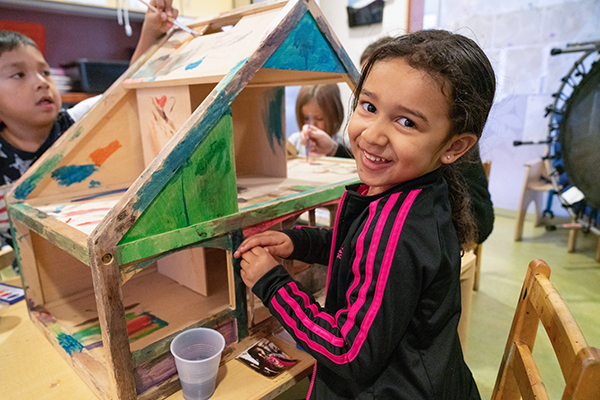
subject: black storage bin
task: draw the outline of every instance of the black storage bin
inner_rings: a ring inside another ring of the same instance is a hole
[[[121,60],[100,60],[96,61],[85,59],[81,59],[74,62],[62,66],[67,74],[72,80],[72,91],[76,92],[97,93],[102,93],[124,73],[129,66],[129,61]]]

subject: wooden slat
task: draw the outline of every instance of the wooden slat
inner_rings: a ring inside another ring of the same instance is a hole
[[[512,372],[511,361],[511,351],[513,344],[513,338],[520,337],[520,342],[532,348],[534,343],[539,321],[535,313],[535,309],[531,304],[528,297],[532,287],[535,275],[542,274],[549,277],[550,273],[550,269],[547,264],[540,260],[535,260],[530,263],[524,281],[515,312],[504,353],[499,370],[497,379],[492,394],[492,400],[518,400],[520,396],[516,381]]]
[[[566,377],[567,383],[562,399],[582,400],[595,399],[600,399],[600,349],[593,347],[588,347],[581,350],[578,354],[574,365],[571,371],[571,376]]]
[[[533,286],[530,297],[530,301],[534,304],[538,315],[547,332],[555,352],[561,368],[564,377],[570,376],[571,369],[576,359],[577,355],[583,348],[587,347],[587,343],[576,322],[563,300],[554,287],[546,277],[542,275],[538,275],[535,279],[536,284]]]
[[[236,229],[242,229],[247,226],[255,225],[267,219],[273,219],[300,210],[308,209],[340,197],[344,189],[344,185],[356,182],[354,179],[331,187],[327,187],[314,192],[307,196],[280,200],[276,203],[240,212],[227,216],[151,237],[141,239],[117,246],[114,253],[119,264],[126,264],[149,256],[167,251],[208,238],[219,236]]]
[[[524,400],[548,400],[549,398],[540,373],[534,360],[531,351],[527,345],[514,343],[513,345],[512,356],[512,368],[514,372],[521,395]]]
[[[282,8],[289,2],[286,0],[269,0],[258,3],[240,7],[208,17],[200,17],[187,24],[189,27],[193,27],[195,31],[198,26],[206,24],[211,25],[213,28],[231,25],[236,23],[241,17],[251,15],[265,11],[273,10],[278,8]]]
[[[547,264],[541,260],[535,260],[530,263],[523,286],[496,383],[492,396],[492,400],[518,400],[521,396],[526,400],[549,399],[541,377],[531,353],[533,348],[537,327],[540,320],[545,328],[559,363],[566,385],[562,399],[596,399],[600,397],[600,349],[588,347],[584,337],[563,300],[549,280],[550,270]]]
[[[32,243],[31,240],[31,232],[26,225],[14,218],[11,225],[16,229],[15,236],[17,242],[15,248],[21,269],[23,281],[27,283],[24,286],[25,294],[29,304],[33,307],[36,305],[43,305],[45,301]]]
[[[98,317],[102,334],[102,339],[108,371],[109,389],[112,397],[122,400],[136,400],[136,388],[133,373],[133,369],[126,324],[125,313],[118,266],[113,260],[105,259],[103,263],[102,259],[104,254],[95,251],[91,244],[91,267],[98,313]]]
[[[55,218],[44,213],[26,203],[18,203],[12,205],[9,212],[13,221],[17,220],[23,223],[24,225],[66,252],[72,255],[84,264],[89,265],[89,255],[87,245],[87,236],[82,232],[70,226],[59,221]]]

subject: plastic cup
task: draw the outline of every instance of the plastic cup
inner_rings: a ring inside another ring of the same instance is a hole
[[[207,328],[195,328],[179,333],[171,343],[170,348],[176,362],[176,366],[181,384],[183,397],[187,400],[204,400],[210,398],[214,393],[217,375],[222,352],[225,345],[225,340],[221,333],[213,329]]]

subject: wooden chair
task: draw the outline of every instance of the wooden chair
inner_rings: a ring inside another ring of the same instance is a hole
[[[523,226],[527,209],[530,203],[534,201],[535,209],[535,227],[541,224],[544,207],[543,206],[543,193],[550,191],[553,187],[548,178],[548,168],[544,160],[540,159],[525,164],[526,172],[524,184],[519,206],[514,240],[517,241],[522,241]]]
[[[578,326],[563,300],[549,280],[550,267],[543,260],[534,260],[529,265],[517,306],[494,390],[492,396],[492,400],[525,399],[548,399],[548,395],[539,371],[533,358],[532,352],[539,323],[541,321],[548,335],[557,357],[566,384],[562,399],[574,399],[589,400],[600,399],[600,349],[588,346]]]
[[[479,289],[480,274],[481,264],[482,248],[482,244],[476,244],[473,250],[473,252],[476,258],[475,265],[473,284],[472,289],[476,291]],[[482,163],[484,171],[489,183],[489,179],[491,170],[491,161],[487,160]]]

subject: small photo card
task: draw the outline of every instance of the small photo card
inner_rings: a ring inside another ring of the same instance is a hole
[[[260,340],[238,356],[237,359],[256,371],[267,377],[275,377],[285,370],[296,364],[297,360],[292,359],[273,343],[265,338]]]

